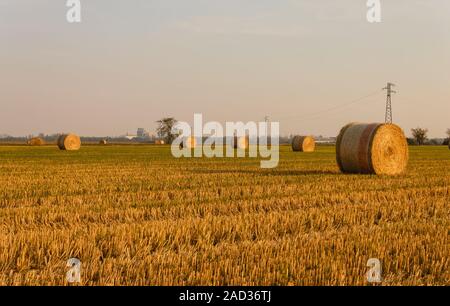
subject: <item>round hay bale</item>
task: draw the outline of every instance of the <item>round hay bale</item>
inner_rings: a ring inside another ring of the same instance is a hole
[[[193,136],[188,136],[190,137],[186,137],[180,145],[181,148],[184,148],[185,143],[186,144],[186,148],[191,149],[195,148],[197,146],[197,142],[195,137]]]
[[[165,143],[165,141],[163,140],[156,140],[155,143],[157,145],[164,145]]]
[[[39,137],[35,137],[28,140],[27,144],[31,146],[40,146],[45,145],[45,141],[41,138]]]
[[[80,137],[74,134],[62,134],[58,139],[57,144],[60,150],[74,151],[79,150],[81,146],[81,142]]]
[[[107,140],[105,139],[103,139],[99,141],[99,144],[102,145],[107,145]]]
[[[313,137],[309,136],[295,136],[293,139],[292,143],[292,147],[293,151],[298,152],[314,152],[315,148],[315,141]]]
[[[351,123],[342,128],[337,139],[336,148],[336,155],[338,166],[343,173],[355,173],[385,175],[397,175],[403,173],[406,169],[409,157],[406,138],[401,128],[396,125],[392,124],[372,123],[374,124],[355,123]]]
[[[235,136],[234,138],[234,142],[233,143],[234,149],[248,149],[249,147],[249,138],[248,136],[244,136],[240,137]]]

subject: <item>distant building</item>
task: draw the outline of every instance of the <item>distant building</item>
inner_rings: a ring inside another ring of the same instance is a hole
[[[148,138],[149,136],[149,132],[147,131],[143,128],[138,128],[137,131],[137,137],[142,138]]]
[[[335,144],[336,142],[336,137],[327,137],[320,136],[316,137],[316,143],[327,144]]]
[[[123,136],[125,138],[129,140],[132,140],[139,137],[136,135],[132,135],[127,132],[127,134]]]

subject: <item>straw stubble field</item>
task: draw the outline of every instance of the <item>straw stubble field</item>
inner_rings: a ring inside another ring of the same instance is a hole
[[[66,285],[67,260],[72,257],[81,259],[82,285],[366,285],[367,259],[380,258],[383,268],[383,285],[450,285],[449,250],[450,218],[450,151],[445,147],[410,147],[410,162],[407,173],[401,176],[345,175],[339,173],[335,158],[334,147],[318,147],[315,153],[293,153],[289,147],[281,147],[280,166],[274,170],[260,169],[258,159],[172,159],[169,146],[86,146],[76,152],[61,152],[55,146],[33,147],[0,147],[0,285]]]

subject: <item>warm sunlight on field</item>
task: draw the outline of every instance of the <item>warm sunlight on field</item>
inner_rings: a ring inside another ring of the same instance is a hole
[[[449,285],[450,173],[450,152],[447,147],[410,147],[410,160],[407,175],[394,177],[340,174],[336,165],[334,147],[318,147],[315,153],[293,153],[289,147],[282,147],[279,168],[269,170],[260,169],[258,159],[173,159],[169,146],[85,146],[78,152],[63,152],[52,146],[36,147],[2,146],[0,153],[0,285],[66,285],[67,259],[74,257],[82,261],[82,284],[94,285],[365,285],[368,258],[379,258],[382,263],[384,284],[395,285]]]

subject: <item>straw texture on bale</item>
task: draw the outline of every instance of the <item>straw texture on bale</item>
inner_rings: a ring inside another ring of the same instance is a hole
[[[79,150],[81,146],[81,142],[80,137],[74,134],[64,134],[59,137],[57,144],[60,150],[72,151]]]
[[[295,136],[293,139],[292,143],[292,147],[293,151],[300,152],[314,152],[315,148],[315,141],[313,137],[309,136]]]
[[[240,137],[235,136],[234,139],[233,143],[234,145],[234,149],[248,149],[249,145],[249,138],[248,136],[244,136]]]
[[[33,146],[40,146],[45,145],[45,141],[41,138],[37,137],[34,137],[27,141],[28,145]]]
[[[186,144],[186,148],[191,149],[196,147],[197,146],[197,142],[195,137],[193,136],[189,136],[191,137],[186,137],[180,145],[181,148],[184,148],[185,143]]]
[[[338,166],[343,173],[355,173],[385,175],[397,175],[405,172],[408,163],[409,155],[407,142],[404,134],[401,128],[396,125],[392,124],[372,123],[374,124],[355,123],[351,123],[342,128],[338,137],[336,145],[336,155]]]

